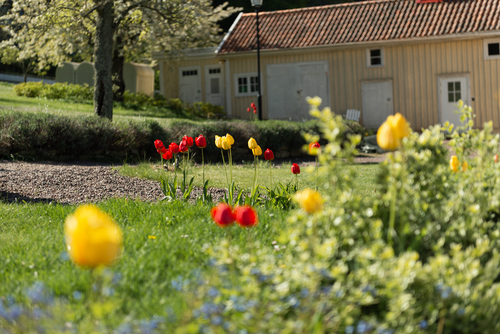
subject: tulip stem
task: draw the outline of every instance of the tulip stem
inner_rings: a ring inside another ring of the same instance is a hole
[[[223,152],[223,150],[221,147],[221,153],[223,161],[223,163],[225,171],[226,181],[228,184],[228,191],[230,191],[230,187],[228,178],[226,166]]]
[[[205,185],[205,180],[204,165],[204,157],[203,148],[201,148],[202,158],[202,169],[203,181],[203,185]]]
[[[389,221],[388,239],[388,243],[392,248],[393,242],[393,233],[395,233],[394,229],[395,221],[396,200],[396,188],[394,185],[391,198],[390,214]]]
[[[232,152],[230,147],[228,156],[229,160],[230,177],[230,181],[231,187],[233,183],[232,170]]]
[[[269,161],[270,177],[270,183],[269,185],[271,189],[272,186],[272,162],[270,159]]]
[[[296,180],[296,187],[298,191],[298,186],[299,182],[298,178],[298,174],[295,174]]]
[[[318,188],[318,160],[317,155],[315,160],[316,176],[316,185],[315,189],[317,192]]]

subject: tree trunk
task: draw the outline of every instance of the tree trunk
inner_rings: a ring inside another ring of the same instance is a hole
[[[101,117],[106,117],[112,120],[113,108],[112,70],[113,24],[113,0],[100,0],[101,4],[97,10],[96,35],[94,52],[95,62],[95,77],[94,100],[94,113]]]
[[[125,84],[123,76],[123,70],[125,59],[124,55],[120,55],[120,52],[122,40],[120,36],[116,36],[115,45],[113,52],[112,65],[112,73],[113,85],[117,86],[117,88],[114,92],[114,100],[120,102],[124,101]]]

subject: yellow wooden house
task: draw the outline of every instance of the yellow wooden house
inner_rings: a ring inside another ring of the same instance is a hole
[[[457,124],[456,104],[459,99],[472,106],[477,116],[477,125],[492,120],[496,130],[500,130],[500,0],[379,0],[259,13],[262,99],[263,119],[288,119],[300,121],[309,118],[308,107],[304,99],[308,96],[321,96],[324,106],[329,106],[338,114],[344,114],[349,109],[361,110],[361,123],[367,128],[377,128],[389,115],[401,112],[416,130],[447,121]],[[257,73],[256,13],[239,14],[231,28],[218,47],[188,50],[179,58],[157,55],[161,71],[160,80],[161,91],[167,97],[177,97],[187,102],[204,101],[223,106],[230,117],[247,118],[247,109],[252,102],[257,103],[258,80]]]

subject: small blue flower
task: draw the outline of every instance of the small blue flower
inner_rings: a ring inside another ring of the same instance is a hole
[[[211,286],[207,293],[210,297],[214,298],[218,296],[219,296],[220,293],[219,292],[216,288],[212,287]]]
[[[371,325],[364,321],[360,321],[357,325],[356,332],[359,334],[365,333],[369,332],[372,328],[371,329]]]
[[[462,316],[465,314],[465,309],[463,308],[459,308],[457,311],[457,315]]]
[[[16,304],[11,306],[9,312],[10,310],[10,318],[15,321],[16,320],[21,316],[24,312],[23,308],[19,305]]]
[[[132,328],[130,324],[128,323],[123,323],[125,324],[121,324],[115,331],[115,334],[132,334]]]
[[[1,317],[10,322],[12,320],[9,313],[3,304],[1,300],[0,301],[0,317]]]
[[[29,299],[30,299],[32,303],[37,303],[48,304],[52,303],[53,299],[53,295],[46,289],[45,285],[41,282],[35,282],[31,287],[27,289],[27,295]]]
[[[65,251],[64,251],[60,253],[59,258],[63,261],[67,261],[71,258],[69,258],[69,254]]]
[[[300,296],[303,298],[309,297],[308,296],[309,294],[309,290],[307,288],[303,288],[300,292]]]
[[[424,330],[428,328],[428,324],[426,320],[423,320],[419,322],[419,328]]]
[[[36,319],[40,319],[44,316],[44,312],[38,307],[34,307],[33,311],[32,313],[34,318]]]
[[[107,287],[103,288],[103,292],[102,290],[103,295],[108,297],[114,295],[115,290],[111,287]]]
[[[75,300],[78,301],[82,299],[83,295],[80,291],[76,290],[75,290],[72,295]]]
[[[223,321],[223,318],[219,315],[214,316],[211,320],[211,323],[216,326],[218,326],[222,325]]]
[[[111,282],[114,285],[118,284],[123,278],[123,275],[120,273],[115,273]]]
[[[347,326],[345,330],[345,333],[348,334],[353,334],[354,332],[354,327],[352,326]]]

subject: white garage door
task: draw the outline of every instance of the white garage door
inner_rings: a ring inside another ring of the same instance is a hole
[[[192,103],[201,101],[201,75],[199,66],[190,68],[179,68],[179,97],[183,102]]]
[[[362,83],[362,103],[363,111],[362,109],[363,127],[369,128],[378,129],[387,118],[388,116],[393,114],[393,105],[392,84],[392,80],[387,81],[371,82]]]
[[[268,65],[267,70],[268,104],[269,119],[289,119],[299,121],[311,118],[309,114],[309,106],[305,100],[307,96],[318,96],[322,98],[323,102],[322,106],[329,106],[328,71],[328,62],[316,62],[312,63],[299,63]]]

